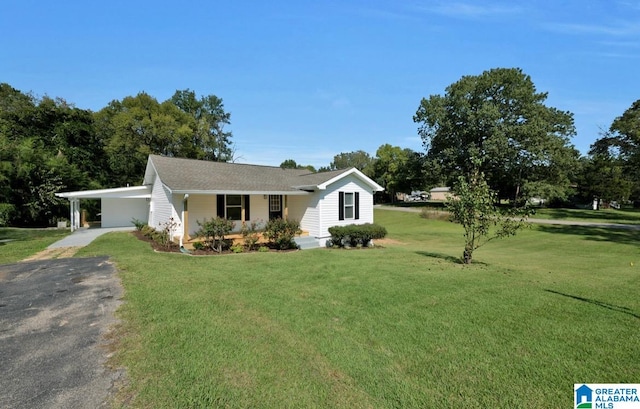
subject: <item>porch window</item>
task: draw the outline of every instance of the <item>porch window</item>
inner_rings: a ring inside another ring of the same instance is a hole
[[[242,214],[242,195],[226,195],[226,219],[237,221],[241,220]]]
[[[217,195],[217,216],[221,218],[225,218],[229,220],[238,221],[245,221],[250,220],[250,195]],[[244,212],[244,220],[243,217],[243,210]]]

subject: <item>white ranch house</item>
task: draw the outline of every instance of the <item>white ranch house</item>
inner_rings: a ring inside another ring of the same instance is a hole
[[[58,193],[57,196],[68,198],[70,202],[72,230],[80,227],[79,204],[80,199],[101,198],[102,227],[131,226],[134,218],[142,221],[155,228],[160,228],[172,218],[177,224],[172,237],[182,243],[188,243],[199,228],[198,222],[218,216],[235,221],[236,230],[240,229],[242,222],[256,221],[263,223],[272,218],[294,219],[299,221],[303,233],[322,247],[330,236],[327,228],[338,225],[373,223],[373,196],[376,191],[383,191],[382,187],[355,168],[327,172],[313,173],[305,169],[284,169],[277,167],[204,161],[149,155],[142,186],[86,191]]]

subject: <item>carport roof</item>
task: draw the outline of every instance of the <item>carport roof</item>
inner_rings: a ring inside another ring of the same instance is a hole
[[[147,198],[151,197],[151,186],[135,186],[133,187],[125,187],[105,189],[82,191],[56,193],[56,196],[71,199],[98,199],[111,198],[118,199],[116,198],[126,199]]]

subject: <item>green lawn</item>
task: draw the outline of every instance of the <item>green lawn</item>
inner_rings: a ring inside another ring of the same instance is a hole
[[[536,214],[531,217],[535,218],[578,221],[593,222],[616,223],[623,224],[640,224],[640,209],[622,209],[618,210],[614,209],[589,210],[579,209],[563,209],[541,208],[536,210]]]
[[[38,229],[16,228],[0,228],[0,264],[14,263],[45,249],[51,244],[69,234],[69,230],[63,229]]]
[[[508,240],[492,242],[474,253],[475,264],[467,267],[456,262],[462,252],[462,228],[444,221],[421,219],[417,214],[376,209],[376,221],[388,228],[390,241],[383,248],[360,250],[313,250],[285,253],[261,253],[206,257],[156,253],[126,233],[109,233],[81,251],[80,255],[110,254],[119,267],[126,293],[119,315],[123,322],[117,330],[113,364],[126,366],[130,382],[118,397],[127,407],[332,408],[564,408],[572,406],[574,382],[610,383],[637,382],[640,377],[640,232],[556,226],[535,226]]]

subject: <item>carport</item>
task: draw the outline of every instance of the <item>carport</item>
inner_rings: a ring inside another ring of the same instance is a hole
[[[101,199],[101,227],[126,227],[132,225],[132,219],[136,219],[144,222],[148,222],[149,204],[151,196],[151,186],[135,186],[133,187],[126,187],[85,191],[65,192],[57,193],[56,196],[69,199],[70,205],[70,221],[71,231],[80,228],[80,199]]]

